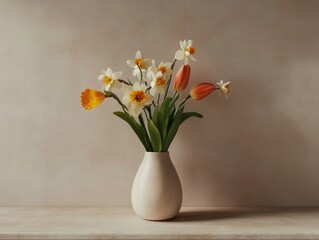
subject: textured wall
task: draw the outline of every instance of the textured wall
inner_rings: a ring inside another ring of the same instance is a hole
[[[184,206],[259,206],[263,205],[288,206],[319,206],[319,125],[318,97],[319,83],[319,1],[183,1],[0,1],[0,90],[0,205],[105,205],[110,206],[129,205],[131,184],[143,155],[143,148],[128,126],[111,114],[119,107],[110,100],[94,111],[82,111],[79,102],[80,93],[84,87],[100,88],[97,78],[100,70],[109,66],[116,70],[123,70],[129,77],[131,72],[125,61],[133,57],[136,50],[141,49],[147,56],[160,60],[171,60],[182,39],[193,39],[197,50],[197,62],[192,62],[192,84],[201,81],[217,81],[221,79],[232,82],[233,92],[228,101],[215,94],[202,101],[190,104],[187,109],[197,110],[205,115],[204,119],[192,119],[181,128],[171,148],[171,155],[182,180],[184,191]]]

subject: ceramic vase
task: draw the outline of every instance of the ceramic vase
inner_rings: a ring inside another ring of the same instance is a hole
[[[147,220],[165,220],[173,218],[179,213],[182,202],[182,188],[180,180],[170,157],[169,152],[145,152],[143,160],[138,170],[133,183],[131,198],[134,211],[140,217]]]

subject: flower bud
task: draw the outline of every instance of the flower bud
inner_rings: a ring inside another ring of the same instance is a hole
[[[174,85],[173,86],[175,90],[179,92],[184,90],[187,86],[189,81],[190,73],[190,65],[186,64],[184,64],[179,70],[176,74],[174,81]]]
[[[191,92],[190,90],[190,95],[193,100],[200,100],[206,97],[212,92],[215,90],[215,85],[211,83],[207,83],[203,82],[205,83],[200,83],[192,87]]]

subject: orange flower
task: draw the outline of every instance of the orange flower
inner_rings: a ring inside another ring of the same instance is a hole
[[[203,82],[205,83],[200,83],[192,87],[191,92],[190,90],[190,95],[192,99],[196,100],[200,100],[206,97],[212,92],[215,90],[215,85],[211,83],[209,83]]]
[[[186,64],[184,64],[179,70],[176,74],[174,81],[174,86],[173,86],[175,90],[179,92],[184,90],[187,86],[189,81],[190,75],[190,65]]]
[[[81,104],[84,109],[89,110],[90,110],[96,107],[101,104],[104,100],[105,98],[105,94],[97,90],[85,89],[81,94]]]

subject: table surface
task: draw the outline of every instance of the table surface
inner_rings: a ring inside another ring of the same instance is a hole
[[[319,208],[183,208],[177,218],[169,221],[146,221],[137,217],[131,208],[85,207],[0,207],[0,239],[71,239],[75,240],[92,239],[137,239],[141,240],[148,239],[267,239],[319,239]]]

